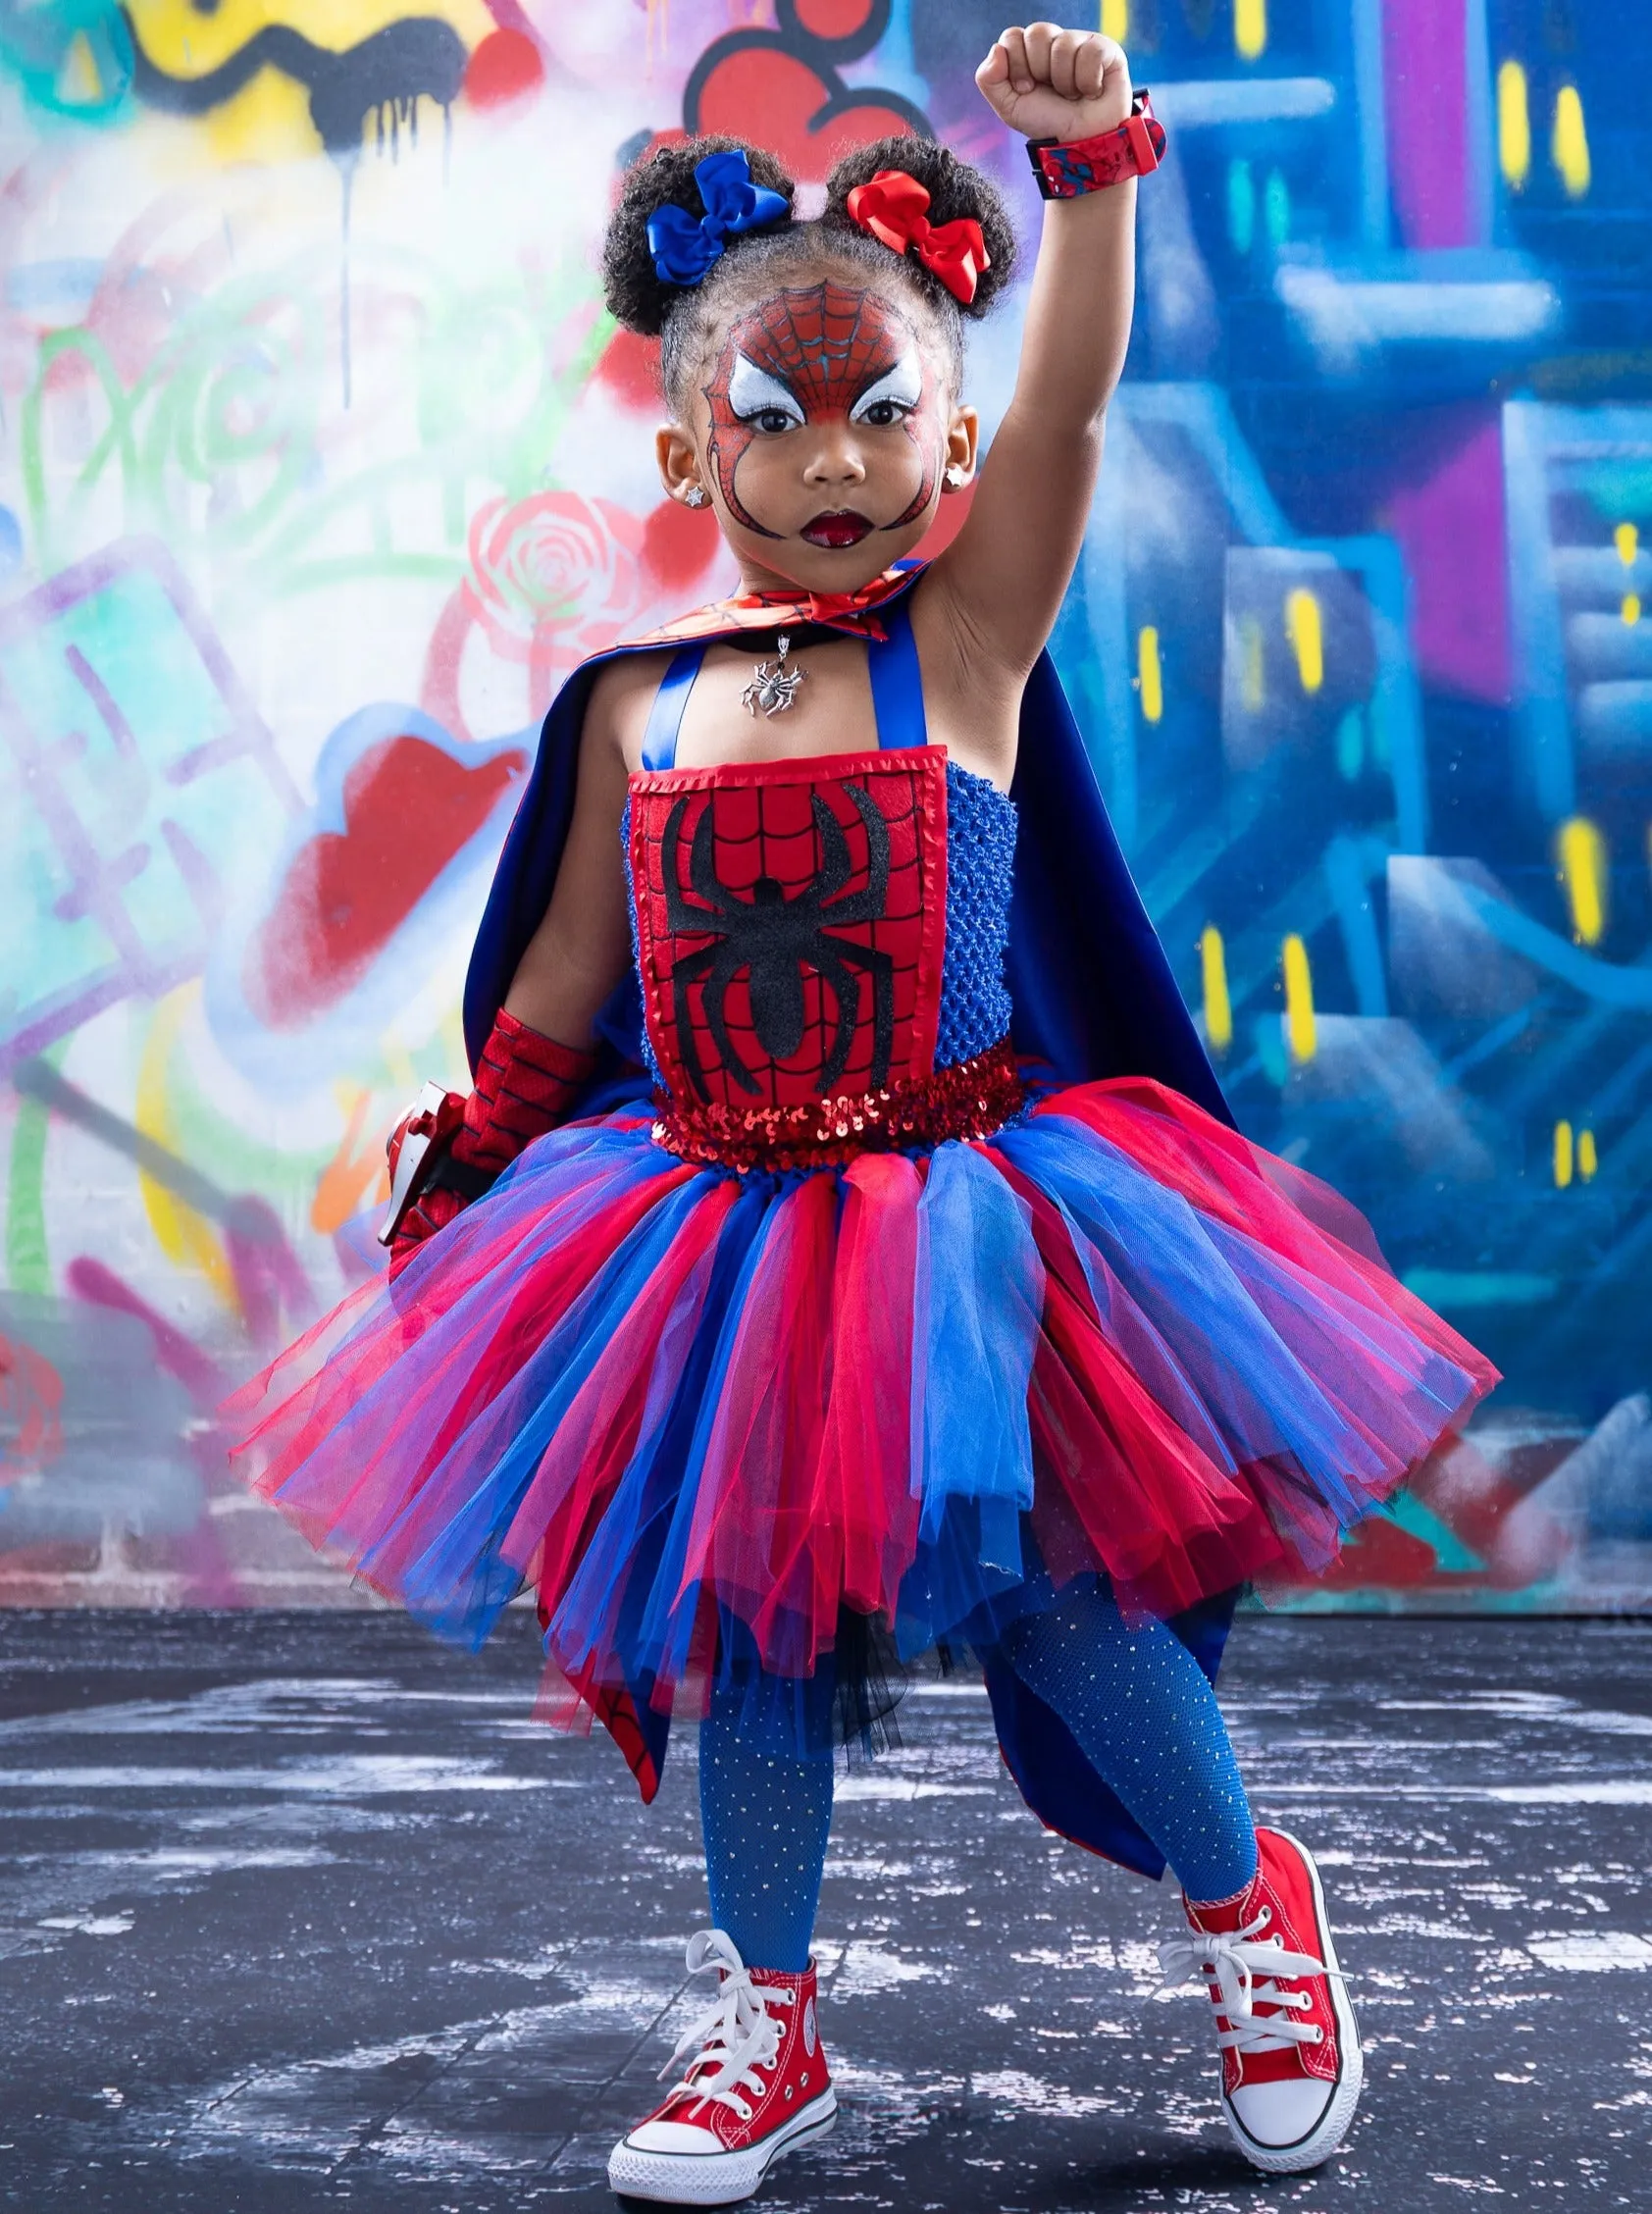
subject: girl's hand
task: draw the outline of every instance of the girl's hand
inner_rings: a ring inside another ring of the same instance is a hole
[[[1117,42],[1101,33],[1070,30],[1045,21],[1004,30],[975,74],[978,87],[1006,125],[1028,137],[1074,141],[1115,129],[1127,121],[1134,93],[1126,56]]]

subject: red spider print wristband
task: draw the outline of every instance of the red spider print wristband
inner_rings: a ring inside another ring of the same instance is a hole
[[[1130,117],[1116,129],[1069,143],[1048,138],[1027,141],[1027,152],[1040,193],[1046,200],[1066,199],[1104,189],[1129,177],[1149,174],[1160,165],[1166,142],[1165,129],[1153,113],[1149,92],[1144,87],[1136,92]]]

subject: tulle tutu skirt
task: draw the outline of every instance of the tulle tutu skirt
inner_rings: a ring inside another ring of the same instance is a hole
[[[740,1174],[689,1164],[654,1144],[645,1104],[545,1135],[389,1285],[363,1285],[233,1401],[253,1484],[316,1544],[342,1552],[366,1582],[447,1634],[478,1643],[524,1584],[537,1586],[548,1656],[580,1706],[622,1692],[666,1710],[701,1701],[719,1666],[807,1684],[840,1665],[843,1622],[872,1621],[904,1657],[948,1639],[984,1643],[1076,1573],[1104,1574],[1123,1607],[1165,1618],[1241,1582],[1323,1570],[1345,1530],[1376,1507],[1497,1379],[1488,1363],[1391,1275],[1355,1209],[1160,1084],[1128,1078],[1057,1091],[990,1141],[946,1143],[927,1154],[869,1153],[844,1169]]]

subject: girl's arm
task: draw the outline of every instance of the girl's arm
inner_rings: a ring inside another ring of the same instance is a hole
[[[1105,411],[1123,366],[1132,316],[1136,182],[1133,178],[1076,198],[1047,202],[1014,392],[991,448],[966,523],[930,574],[971,650],[985,653],[1017,679],[1026,677],[1048,638],[1078,556],[1101,458]],[[1109,37],[1039,23],[1004,32],[976,73],[976,83],[1006,123],[1028,138],[1081,139],[1119,127],[1129,115],[1133,94],[1125,53]]]
[[[388,1140],[393,1206],[379,1234],[390,1248],[391,1278],[407,1265],[424,1241],[443,1228],[535,1140],[568,1119],[594,1070],[594,1018],[622,974],[629,956],[629,919],[618,835],[627,779],[623,755],[608,714],[613,687],[604,692],[605,670],[594,688],[582,736],[573,819],[547,910],[526,950],[478,1063],[475,1086],[466,1098],[448,1093],[439,1107],[418,1101]]]
[[[621,693],[634,689],[634,672],[623,661],[604,670],[594,687],[583,731],[574,811],[550,902],[521,960],[505,1000],[505,1009],[534,1030],[572,1049],[588,1049],[594,1041],[595,1017],[624,973],[630,959],[630,928],[620,833],[626,791],[626,769],[613,713]]]

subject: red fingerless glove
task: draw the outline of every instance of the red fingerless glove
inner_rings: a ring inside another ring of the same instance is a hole
[[[536,1031],[501,1008],[477,1069],[475,1090],[462,1101],[446,1093],[438,1105],[422,1105],[398,1125],[388,1144],[393,1188],[402,1152],[415,1139],[423,1142],[404,1196],[393,1204],[379,1236],[390,1246],[390,1274],[393,1279],[418,1246],[448,1223],[535,1139],[568,1120],[596,1066],[594,1052],[573,1050]]]

